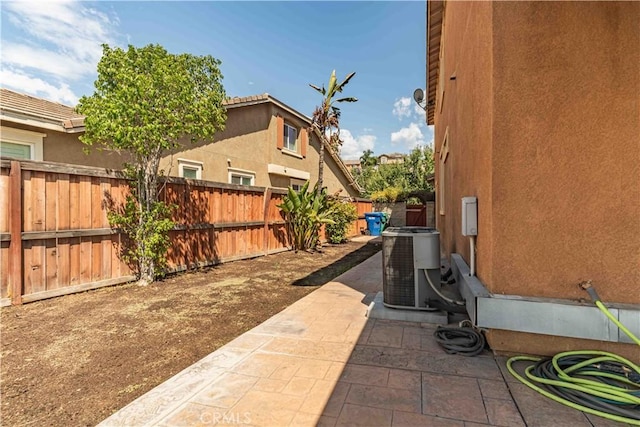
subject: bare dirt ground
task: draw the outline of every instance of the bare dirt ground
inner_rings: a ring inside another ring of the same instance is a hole
[[[345,244],[324,246],[323,253],[288,252],[242,261],[238,261],[195,272],[173,276],[148,286],[124,285],[18,306],[3,308],[0,313],[1,350],[0,383],[0,424],[4,426],[46,425],[63,426],[94,425],[136,398],[241,334],[257,325],[317,288],[380,250],[380,243],[349,242]]]

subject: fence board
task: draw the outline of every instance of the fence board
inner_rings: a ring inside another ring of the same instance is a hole
[[[91,274],[92,260],[91,255],[92,243],[91,238],[81,237],[80,240],[80,280],[79,284],[85,283],[91,280]]]
[[[10,269],[9,260],[9,242],[1,242],[0,245],[0,298],[5,298],[9,296],[9,283],[8,278]]]
[[[63,238],[58,240],[57,248],[58,254],[57,262],[58,260],[58,283],[59,287],[64,287],[70,285],[70,243],[68,238]]]
[[[32,231],[34,219],[33,218],[33,213],[31,205],[32,193],[31,171],[22,171],[22,210],[23,214],[22,231]]]
[[[77,229],[82,228],[80,224],[80,177],[76,175],[72,175],[69,179],[69,207],[70,229]]]
[[[79,237],[77,238],[70,238],[69,241],[70,246],[69,247],[70,271],[70,285],[77,285],[81,283],[81,276],[80,272],[81,268],[81,247],[80,242],[81,238]]]
[[[102,279],[101,275],[102,273],[102,243],[100,237],[92,237],[88,239],[91,245],[91,264],[90,262],[91,269],[89,274],[90,276],[90,281],[98,281]]]
[[[46,290],[59,288],[58,277],[57,273],[58,271],[58,260],[57,243],[55,239],[49,239],[45,241],[45,277],[44,286]]]
[[[0,171],[0,233],[9,233],[9,196],[10,192],[9,187],[9,178],[10,168],[2,168]]]
[[[66,230],[70,228],[70,208],[69,204],[70,190],[69,174],[58,174],[57,177],[58,190],[57,209],[57,230]]]
[[[33,221],[32,226],[32,230],[37,231],[45,231],[45,193],[46,185],[44,172],[33,172],[31,177],[32,183],[32,196],[31,203],[32,201],[31,209],[33,210],[32,215]]]
[[[45,181],[45,230],[49,231],[53,231],[57,230],[58,214],[58,178],[56,174],[45,174]]]

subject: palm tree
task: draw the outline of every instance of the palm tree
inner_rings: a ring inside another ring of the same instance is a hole
[[[350,80],[355,74],[355,72],[350,73],[341,83],[337,84],[336,73],[333,69],[329,82],[327,90],[323,84],[322,88],[312,84],[309,85],[323,96],[322,105],[317,107],[314,111],[312,119],[312,131],[314,131],[320,140],[319,161],[317,192],[319,194],[323,187],[324,152],[326,144],[336,151],[342,142],[339,135],[340,131],[339,127],[340,109],[334,105],[335,103],[348,102],[356,102],[358,98],[348,97],[334,99],[337,93],[341,93]]]

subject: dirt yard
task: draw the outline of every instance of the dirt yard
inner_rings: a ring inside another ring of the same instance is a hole
[[[234,262],[195,272],[174,276],[148,286],[124,285],[13,307],[1,309],[1,358],[0,375],[1,411],[0,426],[44,425],[65,426],[94,425],[136,398],[239,335],[257,325],[317,288],[380,250],[380,243],[352,243],[326,246],[323,253],[287,252],[249,260]]]

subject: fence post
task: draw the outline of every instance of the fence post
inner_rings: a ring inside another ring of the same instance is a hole
[[[9,287],[11,291],[11,300],[14,305],[22,304],[23,271],[22,266],[23,259],[22,254],[22,189],[21,166],[20,161],[11,161],[10,165],[9,184],[9,227],[10,235],[9,258]]]
[[[269,213],[270,201],[272,193],[271,187],[270,189],[269,187],[265,189],[264,198],[264,227],[263,242],[263,246],[264,254],[266,255],[268,254],[269,236]]]

